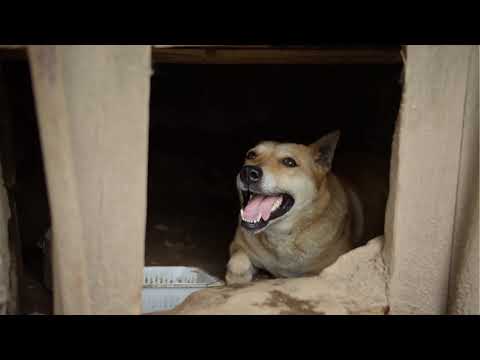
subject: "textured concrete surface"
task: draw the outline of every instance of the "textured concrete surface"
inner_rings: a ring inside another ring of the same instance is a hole
[[[464,115],[463,136],[461,152],[459,178],[454,229],[454,242],[452,252],[452,258],[449,283],[449,295],[448,314],[480,314],[479,289],[479,264],[480,260],[479,245],[479,215],[478,211],[479,203],[479,91],[479,47],[473,47],[470,62]]]
[[[451,259],[461,152],[461,147],[466,89],[471,46],[442,46],[409,46],[405,74],[405,87],[400,114],[392,146],[390,194],[386,213],[385,236],[385,258],[390,274],[388,293],[392,314],[445,314],[447,310]]]
[[[53,248],[54,308],[56,314],[141,314],[141,290],[143,277],[148,145],[148,109],[150,89],[150,46],[30,46],[28,50],[43,154],[44,158],[52,220]]]

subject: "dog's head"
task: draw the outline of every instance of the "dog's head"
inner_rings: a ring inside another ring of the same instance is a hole
[[[295,217],[318,197],[327,174],[331,168],[334,153],[340,134],[339,130],[328,134],[309,146],[291,143],[261,142],[247,152],[244,165],[237,176],[237,187],[240,193],[241,209],[241,226],[246,229],[257,233]]]

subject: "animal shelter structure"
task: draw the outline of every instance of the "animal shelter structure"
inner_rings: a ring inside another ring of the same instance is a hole
[[[267,137],[300,142],[312,141],[331,129],[341,128],[343,139],[338,151],[353,152],[365,148],[387,160],[383,170],[389,177],[388,200],[385,211],[384,234],[342,256],[317,277],[259,281],[248,287],[209,289],[194,294],[173,313],[231,314],[479,314],[478,156],[479,120],[479,45],[463,45],[329,48],[321,47],[217,46],[0,46],[0,314],[26,312],[31,269],[39,269],[35,244],[51,225],[54,314],[141,314],[144,264],[179,265],[188,261],[220,276],[227,259],[227,249],[238,212],[233,178],[247,147]]]

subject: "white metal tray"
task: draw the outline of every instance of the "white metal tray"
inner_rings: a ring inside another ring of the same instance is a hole
[[[216,287],[223,286],[224,282],[208,274],[202,270],[194,267],[170,266],[164,267],[144,267],[144,281],[142,298],[143,302],[143,313],[151,313],[151,312],[168,310],[173,308],[181,303],[192,293],[208,287]]]

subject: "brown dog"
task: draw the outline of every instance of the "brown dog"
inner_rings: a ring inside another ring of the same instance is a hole
[[[383,218],[375,222],[376,230],[368,231],[364,218],[365,204],[351,185],[340,179],[331,172],[333,157],[340,133],[336,131],[325,136],[309,146],[289,143],[263,142],[247,152],[245,163],[237,177],[237,186],[240,197],[241,207],[238,225],[234,239],[230,247],[230,258],[227,269],[226,280],[228,284],[241,284],[250,282],[258,269],[263,269],[277,277],[293,277],[315,275],[332,263],[341,255],[363,241],[366,233],[370,236],[382,234]],[[382,191],[382,200],[386,192]],[[379,211],[384,212],[380,204]]]

